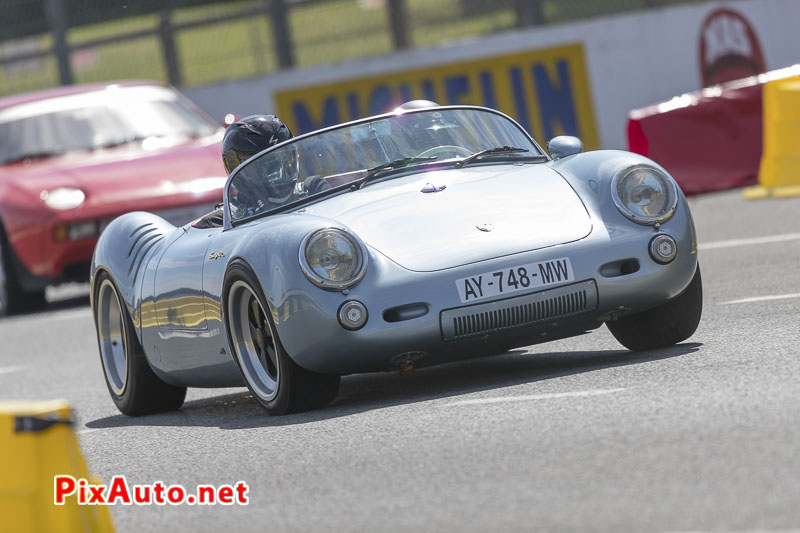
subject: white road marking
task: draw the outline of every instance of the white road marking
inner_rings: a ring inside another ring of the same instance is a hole
[[[718,305],[728,305],[735,304],[756,302],[777,300],[786,299],[800,298],[800,293],[791,293],[793,294],[776,295],[753,297],[741,299],[722,302]]]
[[[728,530],[728,533],[800,533],[800,529],[755,529],[753,530]],[[715,533],[715,530],[685,530],[687,531],[678,530],[674,531],[670,530],[663,533]]]
[[[752,245],[775,243],[797,240],[800,240],[800,233],[792,233],[790,234],[777,235],[751,238],[737,239],[699,243],[698,248],[701,250],[728,248]]]
[[[20,366],[11,366],[7,367],[0,367],[0,375],[5,374],[16,372],[23,370],[26,367]]]
[[[61,311],[47,311],[36,314],[28,314],[6,317],[0,320],[0,326],[8,324],[12,324],[16,322],[31,321],[30,319],[51,321],[80,319],[83,320],[92,320],[92,314],[89,308]]]
[[[582,397],[603,395],[621,392],[627,390],[626,388],[616,388],[614,389],[601,389],[593,390],[543,394],[500,397],[457,401],[446,404],[448,406],[473,405],[490,404],[511,402],[530,401],[551,399],[573,397]]]
[[[80,436],[100,430],[100,428],[85,428],[87,429],[83,429],[76,432],[76,435]]]
[[[87,318],[91,319],[92,315],[91,310],[87,308],[88,309],[81,309],[69,311],[64,311],[49,313],[46,316],[47,320],[62,320],[78,318]]]

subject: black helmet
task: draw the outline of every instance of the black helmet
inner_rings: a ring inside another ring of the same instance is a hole
[[[250,115],[232,124],[226,129],[222,143],[222,155],[224,167],[229,175],[243,162],[252,156],[274,145],[294,137],[286,125],[274,115]]]

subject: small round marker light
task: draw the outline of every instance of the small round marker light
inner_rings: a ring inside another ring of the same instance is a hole
[[[671,237],[665,234],[656,235],[650,242],[649,247],[649,253],[653,260],[660,264],[667,264],[673,261],[677,254],[677,242]]]
[[[354,300],[347,300],[339,307],[338,316],[339,322],[345,329],[352,330],[357,330],[361,328],[366,324],[368,317],[368,313],[366,307],[361,302]]]

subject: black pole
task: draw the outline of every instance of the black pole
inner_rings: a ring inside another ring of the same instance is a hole
[[[285,0],[268,0],[273,37],[273,44],[278,60],[279,68],[289,68],[293,67],[295,63],[294,56],[294,51],[292,46],[291,31],[289,26],[287,9]]]
[[[394,47],[398,50],[409,48],[407,16],[406,4],[405,0],[388,0],[388,9],[389,19]]]
[[[64,4],[65,0],[45,0],[44,8],[46,17],[53,37],[53,50],[57,59],[60,83],[63,85],[70,85],[74,83],[71,69],[69,49],[66,40],[67,29],[66,12]]]
[[[182,75],[178,58],[177,49],[174,36],[174,31],[171,22],[169,11],[162,11],[160,14],[159,31],[169,83],[175,86],[180,86],[183,84]]]
[[[515,0],[514,5],[517,19],[516,22],[517,27],[533,26],[542,24],[544,20],[542,9],[541,0]]]

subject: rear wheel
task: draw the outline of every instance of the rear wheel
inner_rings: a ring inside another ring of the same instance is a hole
[[[148,363],[137,337],[119,290],[108,274],[100,273],[95,284],[94,312],[101,360],[108,390],[118,409],[125,415],[134,416],[168,411],[178,409],[184,403],[186,388],[168,384],[155,375]]]
[[[9,306],[11,299],[9,292],[10,281],[8,277],[5,258],[4,243],[0,235],[0,316],[4,316],[9,313]]]
[[[267,311],[266,299],[249,267],[244,262],[234,262],[229,268],[224,289],[224,304],[226,326],[231,352],[241,372],[247,387],[262,407],[271,415],[280,415],[323,407],[332,401],[338,392],[340,380],[338,375],[319,374],[305,370],[293,362],[284,349],[277,335],[272,317]]]
[[[607,322],[607,326],[616,339],[624,346],[633,351],[637,351],[667,347],[687,339],[694,333],[699,323],[702,312],[702,284],[699,264],[694,277],[686,289],[678,296],[660,306],[645,312],[619,319],[615,321]]]
[[[15,258],[10,245],[6,240],[0,227],[0,317],[19,312],[37,309],[43,306],[45,302],[44,291],[27,292],[23,290],[17,278],[14,266]]]

